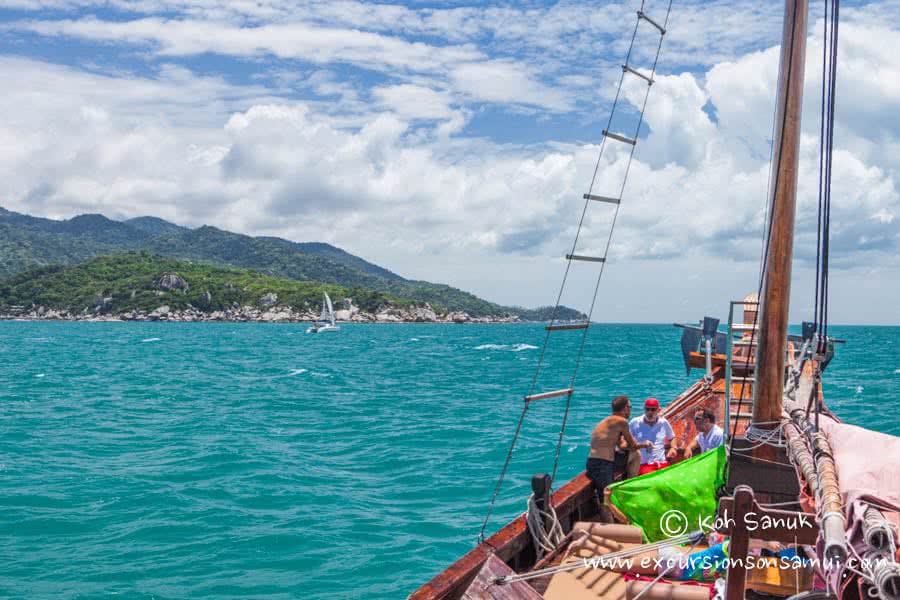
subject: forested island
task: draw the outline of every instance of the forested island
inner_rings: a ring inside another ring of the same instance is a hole
[[[0,318],[71,320],[256,321],[307,321],[318,316],[324,291],[334,299],[338,320],[364,322],[491,322],[548,321],[553,315],[553,307],[530,309],[501,306],[447,285],[410,280],[325,243],[296,243],[277,238],[244,236],[210,227],[185,228],[151,216],[120,222],[98,215],[84,215],[63,221],[38,218],[0,209]],[[585,314],[560,306],[556,320],[583,320]]]

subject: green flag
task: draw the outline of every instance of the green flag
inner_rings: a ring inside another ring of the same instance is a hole
[[[712,521],[716,514],[718,502],[716,491],[725,484],[726,451],[723,445],[715,449],[661,470],[609,486],[611,503],[629,519],[632,524],[640,526],[649,542],[659,541],[685,532],[699,529],[704,520]]]

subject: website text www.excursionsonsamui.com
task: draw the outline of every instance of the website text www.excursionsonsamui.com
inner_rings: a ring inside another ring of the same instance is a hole
[[[654,557],[644,556],[639,559],[622,557],[616,558],[595,557],[582,559],[584,567],[617,571],[632,571],[638,566],[643,569],[655,568],[658,572],[667,569],[724,569],[730,567],[738,568],[742,566],[746,569],[763,569],[775,566],[772,560],[776,560],[779,569],[821,567],[826,570],[839,566],[865,571],[870,569],[875,565],[874,561],[851,557],[839,564],[828,559],[809,558],[796,556],[773,557],[757,556],[750,556],[746,558],[734,557],[727,557],[719,559],[709,556],[692,557],[685,555],[681,557]]]

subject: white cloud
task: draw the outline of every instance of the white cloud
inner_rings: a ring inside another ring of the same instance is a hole
[[[456,65],[451,74],[451,79],[456,89],[474,99],[482,101],[516,104],[524,104],[543,107],[549,110],[560,111],[569,109],[571,104],[563,92],[549,88],[539,83],[531,73],[520,65],[507,61],[494,61]]]
[[[347,3],[313,11],[320,24],[273,23],[251,25],[183,19],[142,18],[123,25],[85,18],[28,25],[45,34],[154,45],[162,55],[184,55],[211,50],[228,55],[300,57],[315,65],[345,61],[390,75],[367,87],[324,67],[278,77],[278,87],[240,86],[163,63],[154,77],[105,76],[25,59],[0,58],[0,111],[0,195],[6,208],[55,217],[95,211],[121,217],[154,214],[188,225],[210,224],[243,232],[331,242],[409,276],[458,284],[497,301],[534,305],[552,302],[562,255],[569,249],[599,148],[546,137],[553,144],[517,145],[464,136],[462,127],[483,102],[506,104],[546,118],[574,108],[573,95],[550,88],[548,77],[587,87],[585,72],[557,70],[565,49],[547,49],[543,61],[510,60],[473,44],[427,44],[361,30],[343,40],[334,20],[369,23],[373,27],[436,31],[453,23],[487,32],[489,19],[510,19],[503,31],[512,45],[525,44],[527,25],[549,14],[545,11],[396,11]],[[645,116],[649,135],[639,143],[620,213],[608,267],[618,298],[601,305],[630,320],[653,318],[646,285],[629,290],[623,269],[642,271],[661,289],[683,288],[684,270],[702,272],[703,282],[748,282],[728,292],[738,298],[752,287],[763,219],[777,49],[772,48],[727,57],[705,71],[657,75]],[[833,198],[833,264],[861,289],[865,268],[896,274],[900,203],[896,188],[900,151],[900,69],[890,59],[891,42],[898,34],[883,25],[848,23],[843,30]],[[802,139],[797,254],[807,262],[814,250],[817,179],[817,121],[807,117]],[[592,203],[577,251],[602,254],[612,207]],[[609,144],[593,193],[617,196],[628,148]],[[570,17],[584,7],[560,6],[543,27],[562,36],[588,31]],[[817,108],[816,44],[810,47],[806,107]],[[304,86],[327,100],[303,101],[277,94]],[[646,85],[635,78],[626,90],[626,102],[639,106]],[[614,29],[616,24],[587,13],[589,27]],[[702,302],[713,286],[684,291]],[[900,278],[884,276],[884,285],[896,294]],[[854,298],[835,277],[835,296]],[[673,40],[673,49],[686,52],[687,41]],[[599,11],[605,16],[619,14],[617,5]],[[182,6],[185,11],[200,11],[200,2]],[[274,4],[259,4],[259,19]],[[532,44],[522,55],[541,52]]]
[[[436,91],[430,88],[409,84],[402,84],[373,88],[373,95],[380,100],[384,106],[397,112],[400,116],[412,119],[425,119],[440,120],[452,118],[456,112],[450,108],[451,100],[448,94]]]
[[[48,36],[63,36],[102,41],[113,41],[155,45],[160,56],[190,56],[209,52],[223,55],[249,57],[269,54],[282,58],[298,58],[312,63],[349,62],[378,70],[397,69],[432,70],[463,61],[477,60],[484,56],[476,49],[468,45],[439,47],[363,31],[310,26],[302,23],[276,24],[244,27],[211,21],[146,18],[127,21],[105,21],[90,17],[76,20],[42,21],[21,22],[11,27]]]

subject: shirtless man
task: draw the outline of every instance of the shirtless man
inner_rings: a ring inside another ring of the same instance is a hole
[[[627,396],[618,396],[612,402],[612,415],[602,420],[594,429],[591,438],[590,452],[586,467],[588,476],[595,485],[598,496],[602,504],[604,488],[613,482],[615,450],[623,438],[628,450],[633,450],[652,447],[653,443],[648,441],[640,443],[636,442],[629,428],[629,419],[631,411],[631,403]]]

